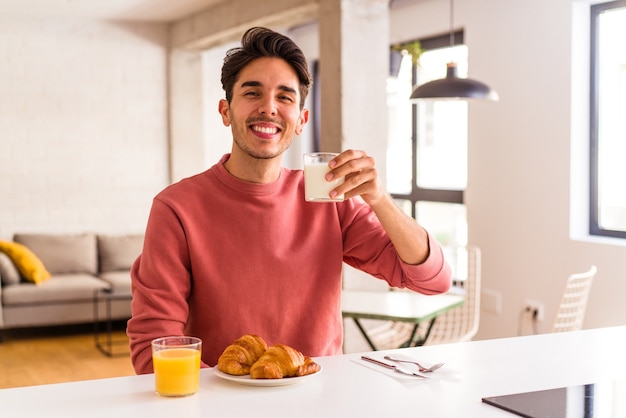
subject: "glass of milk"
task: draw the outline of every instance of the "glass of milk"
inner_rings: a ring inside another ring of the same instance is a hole
[[[330,181],[326,180],[325,176],[330,170],[328,163],[339,154],[326,152],[318,152],[316,153],[308,153],[303,155],[304,163],[305,197],[306,201],[315,202],[336,202],[344,200],[344,195],[339,195],[334,198],[329,197],[329,192],[344,182],[344,177],[334,179]]]

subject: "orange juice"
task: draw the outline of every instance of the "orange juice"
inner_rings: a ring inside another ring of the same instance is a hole
[[[153,360],[155,379],[155,387],[158,394],[164,396],[183,396],[192,394],[197,392],[199,386],[200,364],[200,351],[190,348],[168,348],[168,349],[157,351],[153,353]]]

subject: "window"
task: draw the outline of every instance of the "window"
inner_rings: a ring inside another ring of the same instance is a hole
[[[590,234],[626,238],[626,60],[626,49],[623,44],[626,34],[626,0],[620,0],[591,6],[591,49],[590,124]]]
[[[467,76],[467,46],[455,43],[451,48],[449,35],[435,38],[420,40],[422,51],[417,65],[408,52],[404,50],[399,70],[388,78],[387,88],[389,129],[389,143],[387,157],[387,188],[401,208],[416,219],[433,234],[442,245],[467,245],[467,220],[463,194],[467,183],[467,102],[458,100],[444,101],[424,101],[414,105],[408,100],[414,86],[431,80],[446,77],[446,64],[452,60],[458,64],[458,76]],[[462,43],[462,32],[456,32],[455,40]]]

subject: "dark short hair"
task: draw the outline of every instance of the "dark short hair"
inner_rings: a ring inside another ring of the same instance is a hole
[[[231,103],[234,85],[237,80],[242,69],[255,59],[263,57],[275,57],[285,60],[295,71],[299,80],[299,89],[301,98],[300,109],[303,109],[305,100],[308,94],[312,81],[306,58],[301,50],[291,39],[286,36],[263,27],[254,27],[247,30],[241,38],[241,47],[233,48],[227,51],[222,68],[221,82],[226,95],[226,100]]]

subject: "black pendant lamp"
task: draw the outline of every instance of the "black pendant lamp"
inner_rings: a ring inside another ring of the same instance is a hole
[[[451,61],[447,66],[446,78],[431,81],[416,87],[413,91],[410,97],[411,101],[415,101],[429,99],[441,100],[456,99],[483,99],[497,101],[499,98],[497,93],[488,86],[482,82],[466,78],[459,78],[457,75],[457,64]],[[453,0],[450,0],[450,46],[452,47],[454,43],[453,18]]]

